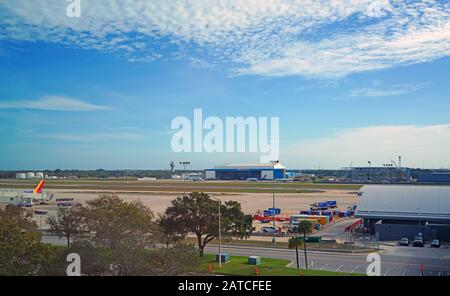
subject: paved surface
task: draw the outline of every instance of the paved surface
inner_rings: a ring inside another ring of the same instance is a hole
[[[417,276],[421,275],[421,265],[424,264],[424,276],[450,276],[450,248],[435,249],[427,248],[399,247],[390,246],[392,247],[380,246],[385,249],[380,251],[381,261],[381,274],[384,276]],[[369,264],[366,260],[367,254],[350,254],[312,251],[308,251],[308,265],[310,269],[353,273],[365,274]],[[233,256],[246,256],[257,255],[264,258],[285,259],[295,262],[295,251],[287,249],[270,248],[250,246],[227,245],[222,247],[222,252],[226,252]],[[50,244],[65,246],[66,242],[64,238],[60,239],[56,237],[44,236],[42,241]],[[208,253],[218,253],[218,246],[207,246],[205,251]],[[304,269],[304,253],[299,251],[300,267]],[[290,267],[296,267],[291,262]]]
[[[346,240],[350,240],[350,234],[345,232],[345,229],[353,224],[359,220],[361,219],[359,218],[353,218],[345,220],[346,219],[344,219],[337,222],[338,223],[331,224],[327,226],[322,230],[318,231],[313,235],[316,236],[322,236],[322,239],[327,239]]]
[[[417,276],[421,275],[421,264],[424,264],[424,275],[429,276],[450,276],[450,260],[445,260],[444,254],[450,254],[448,249],[441,250],[441,252],[444,258],[439,259],[433,258],[424,258],[404,255],[394,255],[388,252],[386,253],[381,252],[381,274],[384,276]],[[309,269],[365,274],[369,264],[366,260],[367,254],[352,254],[334,253],[316,252],[312,251],[308,253]],[[244,256],[256,255],[267,258],[286,259],[295,262],[295,250],[238,246],[223,246],[223,252],[227,252],[231,255]],[[300,251],[300,267],[304,269],[304,254]],[[217,253],[217,246],[207,247],[207,251],[213,253]],[[437,251],[428,249],[428,254]]]

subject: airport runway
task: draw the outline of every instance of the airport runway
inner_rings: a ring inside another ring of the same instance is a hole
[[[421,276],[421,264],[424,264],[424,276],[450,276],[450,261],[441,259],[431,258],[423,258],[411,256],[393,255],[381,253],[381,276]],[[365,274],[369,264],[366,260],[368,254],[352,254],[310,251],[308,254],[308,265],[310,269]],[[233,256],[248,256],[255,255],[267,258],[282,259],[290,260],[295,262],[295,250],[268,248],[226,245],[222,247],[222,252],[226,252]],[[217,253],[218,246],[211,246],[206,248],[207,253]],[[300,263],[300,267],[304,269],[304,253],[300,251],[299,255]],[[448,253],[446,249],[443,253]]]

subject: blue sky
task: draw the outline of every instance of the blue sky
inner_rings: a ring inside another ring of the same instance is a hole
[[[103,1],[81,0],[81,18],[69,18],[66,14],[67,1],[53,0],[36,2],[5,0],[0,5],[0,137],[0,169],[43,169],[68,168],[91,169],[154,169],[167,168],[170,161],[190,160],[197,169],[225,163],[259,161],[259,153],[175,153],[171,151],[171,121],[178,116],[192,117],[194,108],[202,108],[205,116],[232,117],[264,116],[280,118],[280,160],[289,168],[339,168],[350,164],[365,165],[369,159],[378,166],[402,155],[406,165],[417,167],[450,167],[450,7],[446,1],[262,1],[120,1]]]

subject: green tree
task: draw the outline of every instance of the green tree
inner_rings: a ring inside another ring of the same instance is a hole
[[[140,272],[140,274],[145,275],[170,276],[185,274],[192,271],[200,262],[196,249],[192,246],[182,244],[178,244],[168,248],[162,248],[144,252],[141,260],[147,264]]]
[[[311,221],[303,220],[305,221],[301,221],[298,225],[298,232],[302,234],[303,234],[303,242],[305,261],[305,266],[307,270],[308,268],[307,251],[306,247],[306,243],[307,235],[313,232],[313,227]]]
[[[41,236],[37,224],[33,221],[31,214],[20,208],[9,204],[5,209],[0,209],[0,275],[21,276],[26,276],[37,275],[49,256],[51,247],[41,242]]]
[[[299,255],[298,248],[303,246],[304,244],[303,240],[298,237],[293,237],[289,239],[288,244],[289,249],[295,249],[296,251],[296,264],[298,270],[300,268],[299,259]]]
[[[154,220],[154,216],[150,209],[138,201],[128,203],[121,200],[115,195],[103,195],[98,198],[87,202],[86,206],[82,208],[82,215],[87,238],[87,243],[85,240],[85,249],[88,246],[93,248],[102,250],[102,258],[107,261],[112,275],[136,275],[142,265],[141,254],[142,250],[153,247],[160,236],[158,225]]]
[[[179,197],[172,201],[170,206],[166,209],[165,214],[166,223],[170,224],[170,229],[174,234],[185,235],[192,232],[196,235],[199,252],[199,256],[203,257],[205,246],[219,235],[218,219],[219,210],[218,202],[210,198],[209,194],[195,192],[185,196]],[[240,203],[233,201],[228,201],[221,204],[221,232],[223,236],[242,238],[248,238],[253,230],[252,223],[252,216],[243,214]]]
[[[169,217],[165,215],[159,215],[158,224],[160,228],[161,232],[162,238],[168,249],[170,246],[170,244],[175,244],[186,237],[184,233],[179,233],[177,228],[177,224],[173,222],[173,217]]]
[[[73,236],[81,233],[82,231],[83,221],[81,213],[81,209],[77,207],[70,208],[59,208],[56,216],[52,216],[47,218],[47,222],[50,227],[50,233],[58,236],[59,238],[64,237],[67,239],[67,246],[70,246],[70,240]]]

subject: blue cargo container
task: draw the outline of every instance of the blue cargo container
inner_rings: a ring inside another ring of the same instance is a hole
[[[274,212],[276,216],[277,215],[280,215],[281,213],[281,209],[279,208],[268,208],[268,210]]]
[[[264,216],[274,216],[274,212],[270,210],[264,210]]]
[[[337,201],[328,201],[326,202],[328,207],[329,208],[337,208]]]
[[[226,263],[230,261],[230,255],[227,253],[221,253],[221,263]],[[216,257],[216,262],[219,262],[219,254],[217,254]]]

